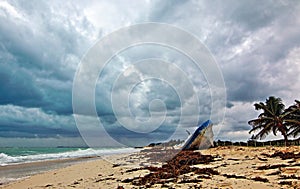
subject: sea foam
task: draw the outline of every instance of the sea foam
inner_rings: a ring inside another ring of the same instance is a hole
[[[56,153],[48,153],[29,155],[11,156],[4,153],[0,153],[0,166],[3,166],[11,164],[17,164],[24,163],[41,161],[59,159],[79,158],[84,157],[89,157],[109,155],[127,153],[137,152],[138,150],[137,149],[129,148],[117,148],[95,149],[90,148],[86,149],[79,149],[75,151],[71,151]]]

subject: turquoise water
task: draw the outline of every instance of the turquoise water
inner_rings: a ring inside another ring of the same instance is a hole
[[[20,147],[6,148],[1,148],[0,146],[0,153],[6,154],[6,155],[14,157],[19,156],[35,155],[40,154],[60,153],[74,151],[88,149],[86,148],[35,148]]]
[[[78,162],[87,161],[95,158],[89,158],[92,157],[98,158],[104,155],[108,155],[124,153],[130,153],[140,151],[132,148],[99,148],[95,149],[89,148],[0,148],[0,184],[8,182],[20,178],[28,176],[42,172],[67,166]],[[43,161],[43,163],[35,164],[29,162],[40,162]],[[64,161],[47,161],[50,160],[63,160]],[[9,166],[11,165],[21,165],[19,166]]]
[[[0,184],[8,182],[20,178],[28,176],[42,172],[67,166],[78,162],[87,161],[92,159],[101,157],[103,155],[108,155],[124,153],[130,153],[140,151],[132,148],[99,148],[95,149],[89,148],[0,148]],[[34,164],[29,162],[40,162],[43,161],[43,163]],[[63,160],[64,161],[47,161],[50,160]],[[11,165],[17,165],[15,166],[9,166]]]
[[[3,166],[13,164],[17,164],[31,162],[50,160],[67,159],[72,158],[93,157],[98,156],[115,154],[124,153],[129,153],[137,150],[130,148],[99,148],[95,149],[89,148],[0,148],[0,166]]]

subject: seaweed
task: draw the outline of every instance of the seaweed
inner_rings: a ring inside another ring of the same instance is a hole
[[[126,179],[122,182],[130,182],[134,185],[139,186],[151,186],[155,184],[164,184],[169,182],[188,183],[201,182],[201,179],[194,179],[184,180],[178,181],[180,175],[183,175],[189,173],[193,173],[201,175],[201,174],[210,175],[217,175],[220,173],[210,168],[203,168],[191,167],[192,165],[201,164],[207,164],[213,161],[214,157],[210,155],[202,155],[201,153],[192,151],[181,151],[173,157],[160,167],[152,167],[154,166],[145,167],[145,169],[149,169],[150,173],[142,177],[135,178],[131,179]],[[153,154],[149,154],[148,157],[153,158]],[[156,153],[154,159],[156,159],[157,155]],[[137,167],[135,170],[139,170]]]
[[[258,177],[258,176],[251,179],[255,181],[265,182],[269,182],[270,181],[266,178]]]

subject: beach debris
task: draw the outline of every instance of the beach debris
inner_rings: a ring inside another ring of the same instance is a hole
[[[268,159],[264,158],[258,157],[257,156],[258,160],[263,161],[268,161]]]
[[[145,168],[140,167],[139,168],[135,168],[124,171],[127,173],[133,172],[144,169]]]
[[[266,174],[266,176],[279,175],[281,174],[281,171],[274,171],[276,172],[272,172],[268,174]]]
[[[297,161],[293,159],[287,162],[288,163],[296,163]]]
[[[217,175],[220,173],[211,168],[203,168],[191,167],[192,165],[201,164],[207,164],[215,160],[212,155],[202,155],[201,153],[192,151],[181,151],[170,160],[168,161],[160,167],[156,167],[152,166],[142,168],[138,168],[132,169],[134,170],[147,169],[151,172],[142,177],[137,177],[121,181],[127,183],[132,183],[133,185],[140,186],[159,184],[163,184],[171,182],[176,182],[180,183],[183,182],[187,182],[191,183],[196,181],[199,182],[199,179],[180,180],[178,176],[191,173],[210,176],[211,175]],[[133,170],[128,170],[130,172]]]
[[[294,174],[300,171],[300,166],[298,165],[299,166],[291,167],[282,168],[281,171],[285,173],[286,174]],[[293,164],[296,165],[298,164]]]
[[[270,181],[266,178],[263,178],[258,176],[251,179],[255,181],[265,182],[269,182]]]
[[[261,170],[274,169],[286,167],[291,166],[287,164],[276,164],[274,165],[265,165],[257,167],[257,170]]]
[[[269,157],[279,157],[283,160],[290,159],[299,159],[300,157],[300,153],[298,152],[299,153],[289,152],[285,152],[280,151],[276,152]]]
[[[291,159],[298,159],[300,158],[300,154],[298,151],[297,153],[293,152],[287,152],[277,151],[272,154],[271,155],[263,153],[264,154],[260,154],[270,158],[280,157],[282,160]]]
[[[187,179],[183,180],[177,183],[180,183],[178,184],[189,183],[198,183],[202,182],[202,180],[196,179]]]
[[[136,177],[132,178],[127,178],[122,181],[124,183],[130,183],[137,179],[139,179],[139,177]]]
[[[292,181],[280,181],[279,184],[282,185],[287,185],[291,186],[292,185]]]
[[[240,175],[234,175],[226,174],[221,175],[227,178],[231,178],[242,179],[248,179],[244,176]]]
[[[212,146],[213,146],[213,139],[212,122],[209,120],[208,120],[201,125],[199,125],[195,132],[189,137],[185,143],[182,148],[182,150],[191,150],[206,149]]]
[[[300,176],[298,176],[294,174],[290,175],[280,175],[280,179],[293,179],[300,180]]]
[[[154,147],[141,150],[141,154],[145,154],[145,158],[147,158],[149,162],[153,163],[154,162],[165,162],[171,159],[177,154],[182,151],[193,150],[206,149],[212,146],[213,146],[213,142],[212,121],[208,120],[198,127],[194,133],[187,139],[185,143],[181,149],[167,148],[161,147],[163,146],[154,146]]]
[[[120,164],[113,164],[112,168],[113,167],[118,167],[122,165]]]
[[[222,183],[218,183],[217,186],[220,187],[231,187],[232,184],[228,182],[220,182]]]
[[[97,179],[95,182],[95,183],[108,180],[115,180],[117,178],[111,177],[106,177],[108,178]]]
[[[235,161],[240,161],[240,159],[234,158],[228,158],[228,160]]]

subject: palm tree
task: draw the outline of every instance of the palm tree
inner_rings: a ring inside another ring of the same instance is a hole
[[[285,116],[289,119],[288,120],[287,124],[289,128],[289,130],[292,130],[287,134],[290,136],[297,137],[295,136],[300,135],[300,101],[296,100],[295,99],[295,104],[291,106],[287,109],[286,108],[285,113],[289,115]]]
[[[285,123],[285,117],[284,110],[285,106],[282,102],[281,98],[275,98],[274,96],[270,96],[267,100],[266,98],[266,103],[261,102],[259,103],[255,103],[254,106],[256,110],[263,110],[263,112],[259,115],[257,119],[250,120],[248,123],[249,124],[253,127],[249,132],[249,133],[260,130],[254,137],[255,139],[259,138],[261,139],[265,138],[271,131],[276,137],[276,135],[278,131],[282,134],[284,138],[285,144],[287,144],[288,138],[288,137],[287,133],[288,129]]]

